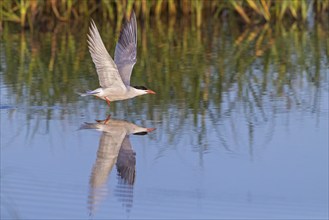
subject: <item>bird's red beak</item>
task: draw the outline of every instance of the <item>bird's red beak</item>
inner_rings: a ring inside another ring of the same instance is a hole
[[[148,94],[156,94],[154,91],[150,90],[146,90]]]
[[[148,133],[153,131],[157,129],[155,128],[147,128],[147,131]]]

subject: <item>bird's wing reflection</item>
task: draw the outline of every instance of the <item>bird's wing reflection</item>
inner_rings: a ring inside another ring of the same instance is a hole
[[[135,173],[136,159],[135,155],[137,154],[133,151],[128,135],[126,135],[122,143],[122,145],[120,149],[116,165],[118,173],[118,174],[122,179],[125,183],[132,185],[134,184],[135,178]]]
[[[106,187],[106,183],[115,163],[116,163],[118,174],[121,180],[118,186],[115,195],[119,197],[119,200],[123,202],[129,211],[132,206],[133,198],[133,186],[135,178],[136,155],[132,148],[129,138],[129,134],[146,134],[156,129],[154,128],[144,128],[123,120],[112,119],[109,115],[106,120],[97,120],[97,123],[86,123],[80,127],[83,129],[95,129],[103,132],[102,133],[99,143],[99,147],[97,153],[97,157],[92,169],[89,183],[90,187],[90,191],[88,201],[90,215],[93,215],[98,205],[103,198],[106,197],[108,188]],[[130,198],[128,199],[122,199],[124,198]]]
[[[114,165],[117,159],[122,143],[123,140],[126,135],[126,132],[122,131],[121,132],[116,132],[116,136],[111,133],[107,132],[103,132],[101,136],[95,164],[94,164],[90,180],[90,186],[93,188],[97,188],[102,186],[107,180],[108,176]]]
[[[124,139],[121,146],[116,164],[119,181],[116,187],[114,194],[126,209],[126,212],[129,213],[133,205],[133,185],[135,181],[136,165],[136,153],[133,151],[128,134]]]
[[[92,170],[89,183],[90,185],[89,203],[90,213],[94,212],[97,205],[107,194],[107,190],[106,183],[109,175],[113,167],[116,162],[119,152],[123,140],[126,135],[125,129],[115,129],[115,132],[103,132],[100,139],[99,146],[95,163]]]

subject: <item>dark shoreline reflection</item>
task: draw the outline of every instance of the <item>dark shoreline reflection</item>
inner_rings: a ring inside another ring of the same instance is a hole
[[[104,120],[96,120],[96,123],[84,123],[79,129],[94,129],[102,132],[99,143],[99,147],[97,153],[97,157],[91,172],[89,184],[90,189],[88,199],[88,208],[91,216],[95,214],[97,208],[103,199],[104,200],[108,194],[107,182],[114,165],[116,165],[118,176],[118,185],[115,194],[123,204],[127,212],[129,212],[133,204],[133,186],[135,181],[136,169],[136,154],[133,149],[129,137],[130,134],[140,135],[145,135],[155,130],[155,128],[146,128],[138,126],[135,124],[122,120],[113,119],[109,116]]]

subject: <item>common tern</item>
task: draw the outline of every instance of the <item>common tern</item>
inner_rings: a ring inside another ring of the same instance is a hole
[[[92,95],[97,97],[106,101],[108,105],[113,101],[129,99],[138,96],[148,94],[155,94],[155,92],[143,86],[134,86],[130,85],[130,79],[133,68],[137,60],[136,58],[137,54],[137,25],[135,13],[133,11],[129,20],[124,24],[119,36],[118,42],[116,46],[113,60],[106,49],[96,26],[95,22],[91,19],[91,25],[89,29],[88,42],[89,51],[96,68],[99,80],[100,87],[94,90],[86,91],[86,93],[78,93],[82,96],[87,96]]]

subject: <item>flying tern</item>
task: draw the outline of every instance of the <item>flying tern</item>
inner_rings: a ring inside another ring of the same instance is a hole
[[[87,96],[92,95],[97,97],[106,101],[108,105],[113,101],[123,100],[133,98],[137,96],[148,94],[155,94],[155,92],[143,86],[134,86],[130,85],[130,80],[133,68],[137,60],[136,58],[137,54],[137,25],[135,13],[133,11],[129,20],[124,24],[119,36],[118,42],[115,49],[114,60],[111,57],[105,47],[98,30],[94,21],[91,21],[91,25],[89,29],[88,40],[89,51],[96,68],[99,80],[100,88],[88,91],[85,93],[78,93],[82,96]]]

